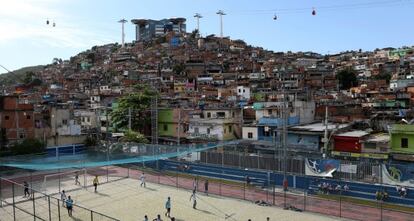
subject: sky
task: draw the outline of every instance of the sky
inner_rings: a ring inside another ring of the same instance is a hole
[[[121,41],[121,24],[116,22],[123,18],[129,21],[125,25],[126,43],[135,40],[135,29],[130,20],[136,18],[160,19],[174,17],[187,17],[187,31],[190,32],[196,28],[195,12],[204,16],[200,20],[200,31],[203,36],[220,33],[220,20],[216,12],[221,9],[227,14],[223,18],[224,35],[234,39],[241,39],[252,45],[275,51],[312,51],[324,54],[331,54],[349,50],[373,50],[377,48],[409,46],[414,45],[414,30],[412,22],[414,18],[414,0],[254,0],[105,0],[0,0],[0,64],[12,70],[27,66],[51,63],[54,57],[66,59],[94,46]],[[316,11],[316,16],[310,15],[313,7]],[[273,21],[275,13],[279,19]],[[46,20],[50,20],[50,25],[46,25]],[[52,22],[56,22],[56,27],[52,27]],[[1,69],[0,73],[7,72]]]

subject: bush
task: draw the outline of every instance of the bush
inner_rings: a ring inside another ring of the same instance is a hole
[[[88,136],[85,140],[84,142],[85,146],[89,147],[94,146],[98,145],[96,144],[98,143],[96,138],[91,136]]]
[[[149,143],[149,142],[145,137],[144,135],[138,132],[132,131],[131,130],[126,132],[124,137],[120,138],[120,141],[123,142],[127,142],[144,143]]]
[[[26,139],[19,143],[15,143],[15,144],[11,146],[11,151],[13,155],[18,155],[29,154],[40,153],[45,152],[45,144],[41,141],[39,139],[35,139],[29,138],[30,139]]]

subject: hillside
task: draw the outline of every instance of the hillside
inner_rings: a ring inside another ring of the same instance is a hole
[[[9,85],[17,83],[21,83],[22,82],[18,79],[24,79],[25,73],[28,72],[37,72],[43,70],[43,68],[46,66],[42,65],[38,65],[36,66],[32,66],[24,67],[14,71],[12,72],[16,75],[14,76],[13,74],[5,72],[5,73],[0,74],[0,80],[1,84],[5,85]]]

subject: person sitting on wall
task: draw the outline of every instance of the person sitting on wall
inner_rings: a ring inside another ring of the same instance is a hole
[[[335,188],[335,192],[337,193],[341,193],[340,192],[342,188],[341,185],[337,184]]]
[[[249,176],[246,176],[246,184],[249,185],[251,184],[251,180]]]
[[[384,201],[388,200],[389,195],[386,191],[385,188],[382,193],[382,201]]]
[[[382,194],[378,189],[375,194],[375,196],[376,200],[380,201],[382,198]]]
[[[349,186],[346,184],[345,184],[343,189],[344,189],[345,192],[349,190]]]
[[[400,196],[405,198],[407,195],[407,188],[405,187],[401,187]]]

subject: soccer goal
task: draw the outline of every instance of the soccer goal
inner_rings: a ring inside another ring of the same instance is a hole
[[[41,192],[47,195],[48,194],[53,194],[58,193],[63,190],[70,190],[75,189],[80,187],[84,187],[85,183],[86,169],[78,169],[80,170],[75,170],[67,171],[59,173],[45,175],[43,179],[43,182],[41,186]]]

